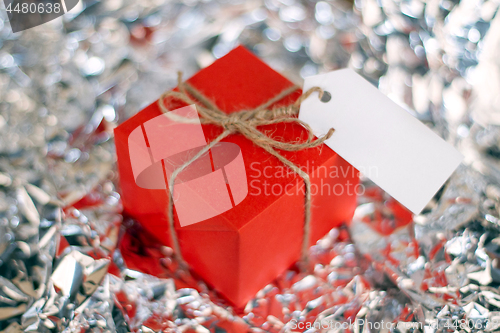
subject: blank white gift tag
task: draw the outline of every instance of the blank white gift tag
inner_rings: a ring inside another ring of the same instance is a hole
[[[406,111],[392,101],[366,80],[349,68],[306,78],[303,88],[303,92],[316,85],[332,95],[328,102],[320,101],[316,92],[301,104],[299,119],[310,125],[314,133],[318,137],[326,134],[330,128],[336,129],[332,137],[325,142],[329,147],[407,208],[418,215],[461,162],[463,157],[459,152]]]

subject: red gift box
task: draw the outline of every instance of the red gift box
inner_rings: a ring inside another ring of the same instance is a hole
[[[300,257],[304,225],[304,183],[302,178],[286,167],[276,158],[240,134],[232,134],[221,141],[236,144],[241,150],[248,186],[248,193],[242,201],[223,213],[197,223],[181,226],[176,213],[174,221],[183,257],[193,271],[237,307],[243,306],[255,293],[296,262]],[[267,102],[289,88],[292,92],[271,106],[280,106],[292,104],[301,94],[300,88],[293,89],[294,84],[273,70],[243,47],[238,47],[186,81],[227,114],[246,109],[253,109]],[[358,172],[327,146],[322,146],[293,152],[279,150],[280,154],[309,174],[312,186],[310,245],[314,243],[334,227],[351,219],[356,205],[356,187],[358,183]],[[129,135],[148,121],[162,114],[156,101],[115,129],[115,139],[123,202],[126,212],[138,220],[145,230],[166,246],[171,244],[167,214],[169,195],[166,189],[145,189],[136,185],[129,147]],[[307,138],[307,131],[297,123],[279,123],[259,127],[260,131],[285,142],[295,142]],[[220,126],[203,124],[202,128],[206,141],[210,142],[224,131]],[[171,111],[186,105],[179,101],[171,99],[165,102]]]

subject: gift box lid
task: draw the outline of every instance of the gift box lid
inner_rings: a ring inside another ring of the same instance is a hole
[[[264,63],[244,47],[239,46],[209,66],[201,70],[186,82],[198,90],[202,95],[221,110],[229,114],[237,111],[256,108],[270,101],[274,102],[271,106],[289,105],[301,95],[301,89]],[[235,143],[241,148],[248,180],[249,192],[246,198],[233,208],[217,216],[182,228],[186,230],[237,230],[243,227],[251,220],[283,198],[285,190],[303,193],[298,187],[304,188],[302,179],[276,158],[237,132],[227,137],[222,141]],[[119,156],[123,154],[128,155],[128,148],[124,147],[126,143],[125,137],[138,126],[162,113],[156,101],[120,125],[115,130],[119,168],[122,175],[130,172],[129,156]],[[326,162],[337,157],[336,153],[326,146],[317,147],[296,152],[279,151],[279,153],[309,173],[313,173]],[[295,123],[279,123],[258,127],[262,132],[281,141],[292,142],[303,140],[307,137],[307,132],[303,127]],[[136,185],[122,180],[122,190],[134,192],[135,201],[151,196]],[[222,133],[223,129],[215,125],[202,125],[208,143]],[[167,100],[166,105],[171,111],[186,105],[180,101]],[[257,186],[263,191],[265,186],[270,195],[258,195]],[[148,199],[142,204],[134,203],[147,211]],[[272,101],[285,91],[291,92],[281,99]],[[163,190],[154,190],[156,196],[166,196]],[[125,208],[130,207],[124,198]],[[176,227],[181,228],[177,220]]]

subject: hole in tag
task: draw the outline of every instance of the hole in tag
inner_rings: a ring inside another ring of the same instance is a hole
[[[328,91],[324,91],[323,94],[323,95],[320,100],[321,102],[326,103],[330,101],[332,97],[330,93]]]

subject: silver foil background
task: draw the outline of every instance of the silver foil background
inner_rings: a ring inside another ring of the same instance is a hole
[[[500,145],[500,17],[496,15],[500,0],[411,0],[301,1],[293,0],[239,1],[85,0],[63,17],[21,33],[12,34],[4,9],[0,13],[0,332],[299,332],[298,323],[314,323],[307,332],[342,332],[342,324],[351,323],[350,332],[461,332],[497,331],[500,324]],[[160,248],[161,261],[172,273],[161,279],[127,268],[116,242],[132,222],[123,219],[116,171],[112,128],[158,98],[162,92],[175,86],[177,69],[190,76],[239,44],[243,44],[284,75],[301,85],[303,77],[349,66],[357,71],[465,154],[465,161],[414,223],[403,226],[390,198],[369,182],[350,227],[334,229],[311,249],[311,265],[308,274],[289,271],[260,291],[239,315],[198,280],[198,289],[178,288],[174,282],[189,279],[184,272],[177,270],[169,248]]]

